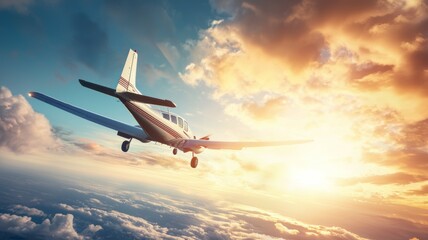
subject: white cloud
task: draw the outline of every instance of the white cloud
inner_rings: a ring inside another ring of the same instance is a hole
[[[89,237],[91,236],[100,230],[104,229],[99,225],[90,224],[82,233],[82,235]]]
[[[66,204],[62,203],[61,202],[58,206],[63,209],[71,212],[76,212],[81,213],[87,215],[92,215],[90,209],[81,207],[76,207],[76,208]]]
[[[34,208],[30,208],[22,205],[15,205],[10,209],[16,214],[24,215],[35,216],[46,216],[46,214],[42,211],[38,209]]]
[[[52,220],[46,218],[40,225],[32,221],[31,217],[25,216],[20,216],[8,214],[0,214],[0,231],[15,234],[19,236],[25,236],[31,238],[35,238],[40,237],[52,239],[82,239],[87,238],[91,236],[96,232],[103,228],[100,226],[91,224],[81,234],[77,233],[73,226],[73,222],[74,216],[71,214],[62,215],[64,214],[55,214]]]
[[[0,147],[3,146],[15,152],[30,152],[42,149],[54,149],[60,147],[60,141],[56,138],[52,132],[50,122],[41,114],[35,112],[25,98],[21,95],[13,96],[9,89],[5,87],[0,87]]]
[[[300,233],[299,230],[294,229],[290,229],[280,223],[275,223],[275,226],[280,232],[285,233],[291,235],[296,235]]]
[[[52,220],[46,219],[38,226],[36,232],[42,235],[51,237],[55,239],[83,239],[76,231],[73,226],[73,222],[74,216],[71,214],[64,215],[62,214],[55,214]]]
[[[102,219],[103,222],[107,223],[111,226],[113,226],[117,231],[131,233],[134,237],[139,238],[167,239],[178,239],[180,238],[167,234],[169,228],[162,227],[156,224],[152,224],[143,218],[134,216],[124,213],[116,211],[107,211],[99,209],[91,209],[94,216],[98,218]]]
[[[20,216],[8,214],[0,214],[0,230],[3,231],[12,233],[17,234],[24,234],[32,231],[36,228],[37,224],[33,222],[32,223],[31,217],[25,216]]]
[[[89,201],[96,204],[103,204],[101,201],[95,198],[90,198]]]

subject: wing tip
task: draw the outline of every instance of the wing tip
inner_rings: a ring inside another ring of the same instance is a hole
[[[40,93],[32,91],[30,91],[30,93],[29,91],[27,95],[30,97],[35,98],[39,95],[40,95]]]

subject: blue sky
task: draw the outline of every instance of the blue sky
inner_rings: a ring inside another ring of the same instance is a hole
[[[129,48],[137,49],[139,53],[137,83],[140,90],[145,94],[164,98],[170,98],[179,105],[179,114],[191,113],[212,103],[208,97],[202,105],[197,105],[198,101],[191,101],[196,97],[201,100],[200,92],[204,87],[197,88],[189,87],[180,80],[178,74],[187,64],[189,52],[183,48],[186,41],[197,39],[200,30],[208,27],[218,15],[206,1],[188,1],[181,3],[174,1],[123,1],[119,3],[115,1],[79,1],[75,2],[59,1],[44,1],[1,8],[0,47],[1,60],[2,83],[15,93],[24,95],[31,90],[39,91],[108,116],[113,116],[122,121],[132,123],[133,119],[119,104],[115,104],[115,100],[88,91],[80,86],[76,80],[80,78],[112,87],[116,85]],[[34,101],[33,105],[38,111],[43,112],[54,123],[63,121],[72,132],[81,130],[81,122],[71,118],[65,113]],[[176,51],[173,67],[159,47],[162,43]]]

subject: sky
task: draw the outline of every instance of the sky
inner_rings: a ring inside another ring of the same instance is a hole
[[[260,225],[247,223],[245,228],[256,236],[301,239],[308,237],[350,239],[428,239],[428,109],[425,104],[428,98],[428,2],[421,0],[351,0],[227,1],[126,1],[0,0],[0,162],[3,169],[14,169],[18,172],[30,171],[40,175],[51,175],[63,180],[68,177],[86,179],[85,189],[92,178],[106,179],[110,182],[138,184],[155,188],[154,192],[175,196],[175,204],[192,199],[202,199],[210,203],[212,216],[233,206],[237,206],[248,215],[269,216],[269,223]],[[314,139],[312,143],[293,146],[226,151],[208,150],[199,155],[199,168],[191,169],[189,165],[190,154],[171,155],[173,149],[158,144],[133,141],[129,153],[122,153],[119,148],[123,140],[115,132],[71,115],[27,96],[28,91],[37,91],[106,116],[131,124],[137,123],[118,100],[81,87],[78,78],[115,88],[130,48],[138,50],[137,87],[143,94],[172,100],[179,107],[170,110],[185,117],[197,138],[211,133],[211,139],[244,141],[263,140]],[[0,231],[4,225],[1,221],[32,207],[15,204],[5,208],[15,210],[0,215]],[[224,238],[239,238],[231,226]],[[101,180],[98,190],[104,188]]]

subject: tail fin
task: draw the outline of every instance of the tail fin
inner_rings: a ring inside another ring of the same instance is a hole
[[[134,50],[130,49],[121,75],[118,84],[116,88],[116,92],[120,93],[121,92],[126,92],[139,93],[139,92],[136,87],[136,75],[138,56],[136,50]]]

